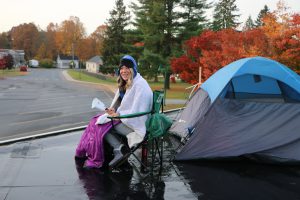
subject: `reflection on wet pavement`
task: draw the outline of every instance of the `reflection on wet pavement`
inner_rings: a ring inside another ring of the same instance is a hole
[[[188,199],[208,199],[212,200],[243,199],[300,199],[300,193],[299,189],[300,181],[300,167],[294,166],[281,166],[261,164],[243,160],[226,162],[224,161],[215,161],[179,162],[173,163],[168,161],[171,154],[170,149],[165,148],[165,161],[163,165],[160,169],[161,173],[156,170],[152,175],[146,176],[146,178],[141,177],[139,169],[135,167],[125,167],[123,171],[116,173],[85,170],[81,168],[78,170],[78,174],[90,199],[170,199],[175,200]]]
[[[232,162],[207,162],[202,161],[192,162],[179,162],[173,163],[168,161],[172,154],[168,144],[165,145],[164,160],[163,166],[153,171],[153,174],[143,174],[139,169],[138,165],[126,164],[118,171],[111,172],[106,170],[96,169],[82,169],[82,161],[75,161],[74,156],[76,146],[83,131],[73,133],[0,146],[0,200],[28,199],[47,200],[62,199],[67,200],[80,199],[99,199],[103,200],[117,199],[137,199],[141,200],[150,199],[190,200],[199,199],[220,200],[261,199],[265,200],[272,199],[300,199],[300,166],[280,166],[259,164],[248,161]]]

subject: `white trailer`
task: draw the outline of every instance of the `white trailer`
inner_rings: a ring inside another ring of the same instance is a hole
[[[39,61],[37,60],[31,59],[33,60],[29,60],[29,67],[31,67],[35,68],[39,66]]]

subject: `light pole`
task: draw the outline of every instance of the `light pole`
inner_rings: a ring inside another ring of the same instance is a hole
[[[81,81],[81,64],[79,60],[78,59],[79,69],[79,78]]]
[[[72,41],[72,62],[74,66],[74,43]]]

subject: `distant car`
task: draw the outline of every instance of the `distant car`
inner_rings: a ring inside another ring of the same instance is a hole
[[[20,65],[20,71],[23,72],[27,72],[27,66],[26,65],[22,65],[21,67]]]
[[[33,60],[29,60],[29,67],[35,68],[39,67],[39,61],[37,60],[31,59]]]

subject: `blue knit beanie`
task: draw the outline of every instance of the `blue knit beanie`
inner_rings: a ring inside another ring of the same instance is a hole
[[[125,57],[124,55],[120,61],[119,69],[118,70],[118,74],[120,74],[120,68],[123,66],[127,66],[125,67],[132,68],[134,72],[133,78],[134,77],[135,77],[137,73],[137,65],[135,60],[132,56],[128,55],[125,55]]]

